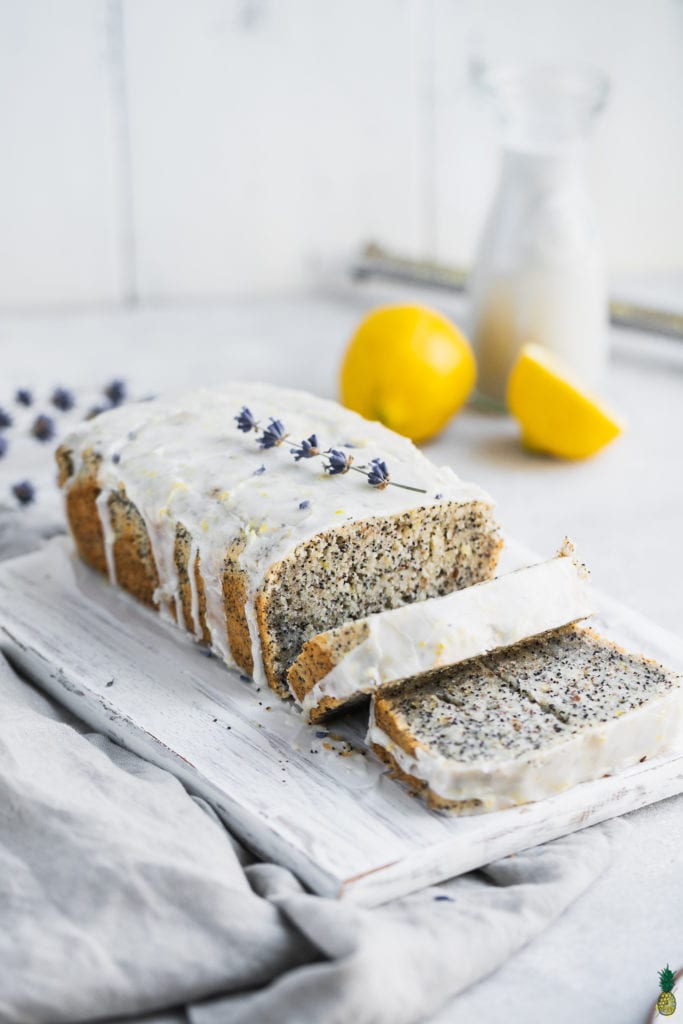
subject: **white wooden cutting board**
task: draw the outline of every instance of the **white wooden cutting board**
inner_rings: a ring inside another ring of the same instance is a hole
[[[499,858],[683,791],[683,754],[650,762],[535,804],[469,818],[450,818],[430,811],[390,779],[364,746],[364,713],[324,728],[308,726],[297,710],[205,654],[188,638],[74,560],[66,539],[56,539],[41,551],[0,565],[0,644],[12,661],[40,685],[94,728],[174,774],[213,805],[235,834],[259,855],[288,866],[315,892],[373,905],[470,870]],[[613,602],[600,598],[602,627],[607,634],[683,672],[683,643]],[[520,549],[508,548],[505,569],[526,560]]]

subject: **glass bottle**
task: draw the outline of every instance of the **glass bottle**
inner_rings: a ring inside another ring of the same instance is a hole
[[[504,404],[507,377],[522,344],[532,341],[558,352],[581,379],[592,386],[599,380],[605,361],[607,338],[607,291],[601,251],[585,178],[586,145],[591,124],[607,98],[607,81],[600,73],[584,68],[498,66],[478,72],[478,82],[493,102],[503,127],[503,149],[497,193],[483,231],[471,283],[471,336],[477,356],[479,372],[477,389],[480,395],[496,404]]]

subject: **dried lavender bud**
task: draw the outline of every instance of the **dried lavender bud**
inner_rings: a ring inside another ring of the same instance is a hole
[[[259,476],[266,472],[266,466],[262,464],[263,465],[259,466],[256,470],[255,469],[252,475]]]
[[[58,386],[53,392],[51,398],[52,404],[61,411],[69,411],[74,407],[75,401],[73,393],[66,389]]]
[[[0,408],[0,429],[4,429],[9,427],[13,425],[13,420],[11,416],[4,409]]]
[[[89,421],[95,418],[101,414],[106,411],[105,407],[98,405],[92,407],[86,414],[84,419]]]
[[[270,449],[279,446],[288,436],[281,421],[271,417],[269,425],[257,440],[259,445],[263,449]]]
[[[354,458],[337,449],[330,449],[325,453],[328,460],[323,469],[330,475],[344,474],[350,469]]]
[[[373,486],[379,489],[383,489],[387,487],[390,481],[390,477],[386,463],[378,458],[374,458],[370,463],[368,474],[368,482]]]
[[[35,498],[35,489],[31,482],[27,480],[15,484],[12,488],[12,492],[19,503],[23,506],[27,505],[33,502]]]
[[[114,453],[112,456],[112,462],[115,464],[119,464],[121,458],[120,453]]]
[[[4,457],[7,451],[8,447],[8,443],[5,437],[0,435],[0,459]]]
[[[15,401],[19,404],[28,407],[32,405],[33,401],[33,397],[31,391],[27,389],[18,389],[15,394]]]
[[[247,406],[243,406],[239,414],[234,418],[240,431],[247,433],[258,428],[258,423]]]
[[[305,500],[301,501],[298,506],[300,510],[305,510],[311,507],[311,504],[310,500]]]
[[[290,451],[294,456],[295,461],[299,461],[302,459],[307,459],[315,457],[320,454],[317,437],[315,434],[311,434],[309,438],[301,441],[300,446],[291,448]]]
[[[55,430],[53,419],[47,415],[41,414],[34,421],[31,428],[31,434],[37,439],[42,442],[50,441],[54,436]]]
[[[118,406],[123,403],[126,399],[127,394],[125,382],[119,379],[115,379],[104,388],[103,393],[108,399],[112,406]]]

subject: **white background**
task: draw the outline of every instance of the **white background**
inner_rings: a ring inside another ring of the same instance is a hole
[[[496,139],[492,119],[467,83],[470,63],[480,57],[588,61],[606,70],[612,82],[611,101],[595,132],[591,176],[610,267],[613,272],[675,272],[683,269],[683,2],[677,0],[256,0],[0,0],[0,309],[183,299],[310,288],[371,237],[408,252],[468,263],[496,177]]]

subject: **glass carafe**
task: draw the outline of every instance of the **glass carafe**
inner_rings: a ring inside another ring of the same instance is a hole
[[[503,128],[503,151],[498,189],[482,235],[471,283],[471,336],[479,362],[478,393],[499,406],[504,403],[507,378],[521,345],[533,341],[559,353],[582,380],[593,386],[599,378],[605,361],[607,337],[607,292],[602,256],[586,184],[585,171],[586,144],[591,123],[607,97],[607,82],[601,74],[587,69],[499,66],[479,72],[478,81],[494,103]]]

